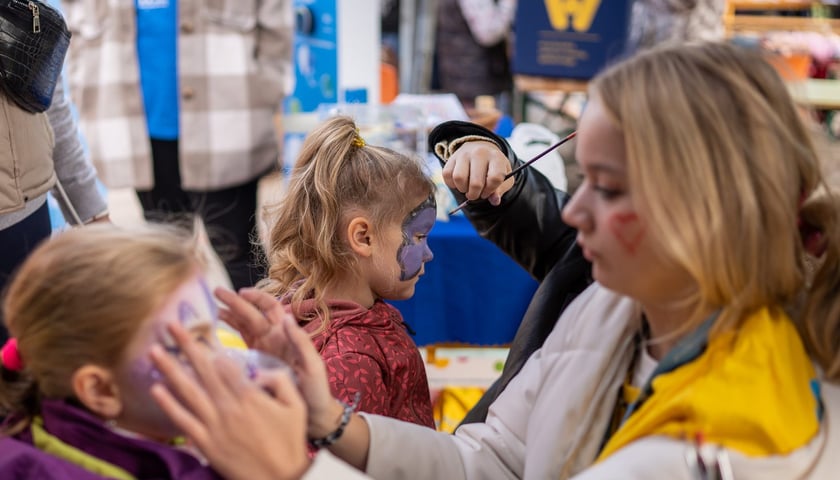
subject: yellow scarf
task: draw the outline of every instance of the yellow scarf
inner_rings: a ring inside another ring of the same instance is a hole
[[[658,374],[651,383],[653,394],[635,410],[608,441],[597,460],[601,461],[625,446],[643,437],[663,435],[680,439],[694,439],[699,434],[706,441],[752,456],[785,455],[807,444],[819,431],[819,401],[816,389],[816,373],[791,320],[783,313],[775,313],[765,308],[748,317],[738,332],[725,332],[710,339],[704,351],[696,358],[669,372]]]

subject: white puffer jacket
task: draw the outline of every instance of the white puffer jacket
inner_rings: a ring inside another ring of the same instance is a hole
[[[491,406],[486,423],[463,425],[453,436],[375,416],[364,415],[372,432],[367,472],[375,479],[562,479],[573,478],[577,480],[644,479],[694,480],[685,459],[690,445],[669,438],[651,437],[634,442],[593,467],[594,462],[615,403],[615,394],[624,379],[630,363],[634,332],[638,329],[641,313],[636,303],[594,284],[579,296],[562,315],[542,348],[533,354],[521,371]],[[810,444],[788,456],[750,458],[728,451],[735,479],[840,479],[840,390],[826,383],[823,387],[825,414],[820,433]]]

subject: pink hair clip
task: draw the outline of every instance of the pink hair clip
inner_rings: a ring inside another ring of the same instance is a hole
[[[21,371],[23,368],[23,362],[18,349],[17,338],[9,338],[0,351],[0,359],[4,368],[11,371]]]

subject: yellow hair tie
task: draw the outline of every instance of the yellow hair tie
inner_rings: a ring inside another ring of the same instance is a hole
[[[359,148],[365,147],[366,143],[363,138],[359,135],[359,129],[357,128],[356,130],[356,134],[352,141],[352,145]]]

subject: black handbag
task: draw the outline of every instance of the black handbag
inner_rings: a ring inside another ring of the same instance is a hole
[[[71,36],[61,13],[54,8],[40,1],[34,0],[0,0],[0,91],[21,108],[35,114],[49,109],[57,80],[60,74]]]

